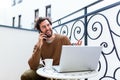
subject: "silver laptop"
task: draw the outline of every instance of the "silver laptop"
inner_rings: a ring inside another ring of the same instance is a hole
[[[79,46],[75,45],[77,46],[67,45],[63,45],[62,48],[61,56],[60,58],[60,62],[58,66],[53,66],[53,68],[59,72],[65,72],[80,71],[92,71],[97,69],[97,65],[98,65],[101,52],[102,51],[102,47],[100,46],[81,46],[77,45]]]

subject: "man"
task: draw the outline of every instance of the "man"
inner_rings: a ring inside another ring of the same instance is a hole
[[[47,58],[52,58],[53,60],[53,65],[59,65],[60,56],[61,52],[62,45],[71,45],[71,43],[69,39],[65,36],[58,34],[54,34],[52,30],[52,23],[50,19],[45,17],[40,17],[37,21],[35,27],[39,32],[39,37],[38,41],[35,46],[33,52],[32,56],[31,57],[28,61],[28,63],[30,67],[30,69],[24,72],[21,76],[21,80],[44,80],[48,79],[41,76],[39,76],[36,72],[36,70],[42,66],[41,64],[40,66],[40,60],[43,60]],[[76,43],[79,44],[79,43],[80,42]],[[81,42],[80,43],[81,45]]]

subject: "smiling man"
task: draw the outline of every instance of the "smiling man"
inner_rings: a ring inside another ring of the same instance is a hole
[[[21,80],[44,80],[48,79],[41,76],[39,76],[36,72],[37,69],[40,68],[41,64],[40,65],[40,60],[43,60],[47,58],[52,58],[53,60],[53,65],[59,65],[59,62],[61,53],[62,45],[71,45],[71,43],[69,39],[68,40],[67,36],[62,35],[53,33],[52,28],[52,23],[50,19],[46,17],[39,17],[36,22],[35,29],[36,27],[39,32],[39,36],[38,41],[35,45],[32,56],[30,58],[28,61],[28,63],[30,67],[30,69],[24,72],[21,76]]]

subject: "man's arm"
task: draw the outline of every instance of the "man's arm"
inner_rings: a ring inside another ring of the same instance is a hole
[[[40,58],[40,48],[36,45],[35,45],[32,56],[31,57],[28,61],[28,63],[31,69],[36,70],[37,70],[38,66],[39,66]]]
[[[62,41],[64,45],[71,45],[71,43],[67,36],[63,36],[63,37]]]
[[[43,44],[43,36],[42,35],[44,34],[40,33],[38,41],[39,42],[35,45],[32,56],[31,57],[28,61],[28,63],[31,69],[36,70],[37,70],[37,69],[39,65],[41,55],[41,51],[40,53],[41,49],[40,51],[41,48]]]

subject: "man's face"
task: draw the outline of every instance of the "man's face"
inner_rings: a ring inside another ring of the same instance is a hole
[[[45,21],[41,22],[40,26],[41,32],[45,34],[45,36],[46,34],[49,39],[51,37],[53,32],[52,31],[52,26],[49,22],[48,20],[43,20]]]

